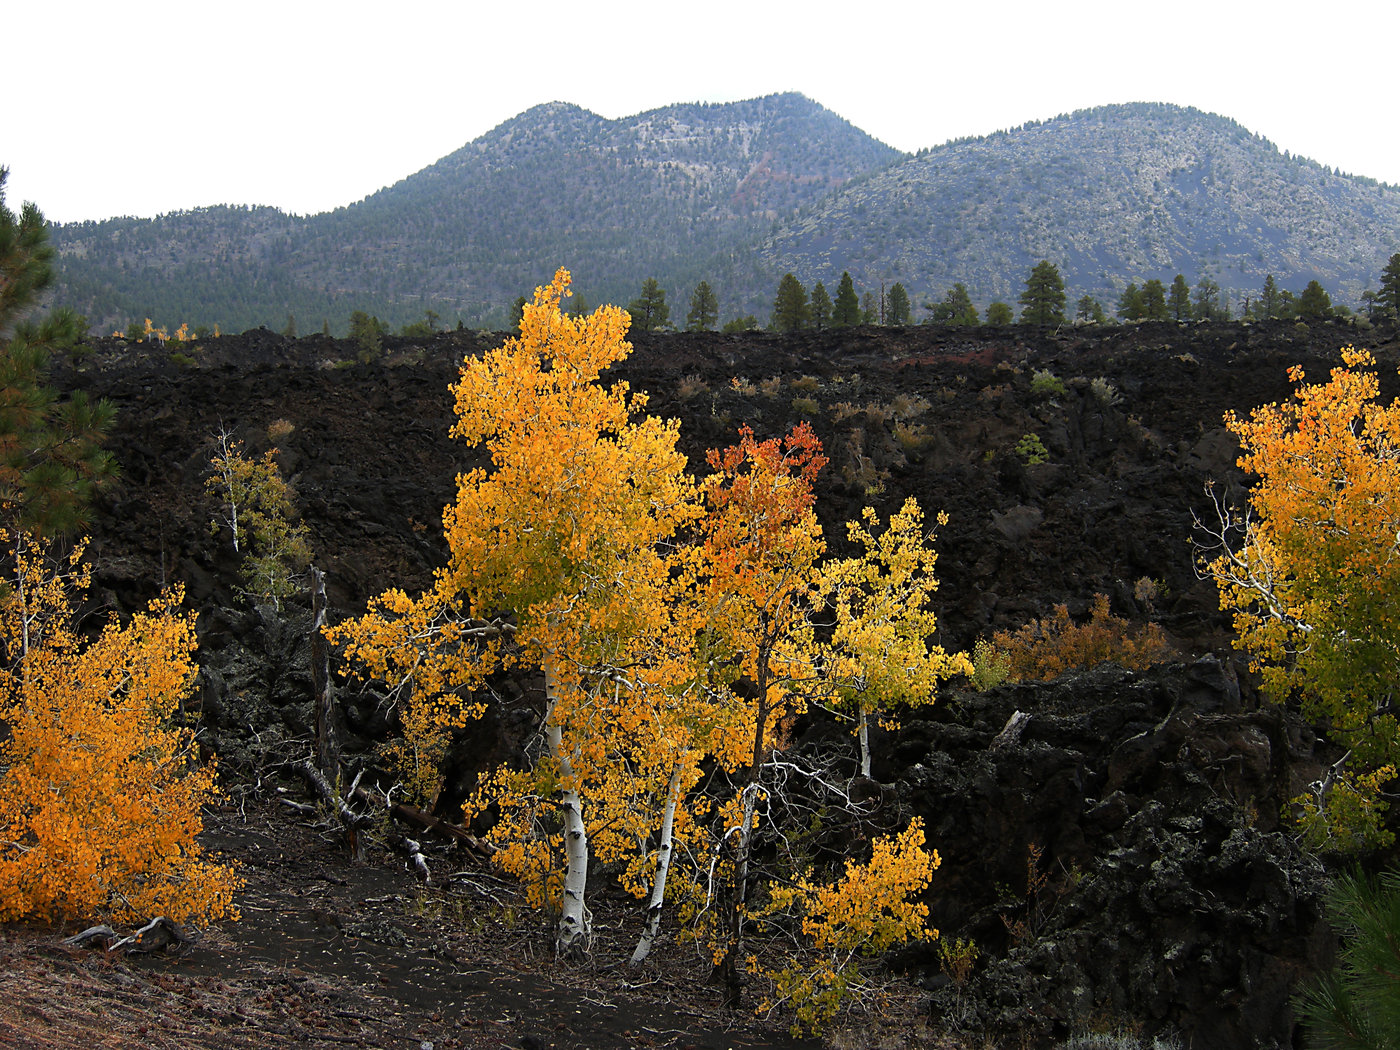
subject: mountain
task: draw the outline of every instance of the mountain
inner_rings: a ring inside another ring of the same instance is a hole
[[[1400,188],[1337,173],[1312,161],[1279,152],[1273,144],[1224,117],[1164,104],[1136,103],[1091,109],[935,148],[834,192],[768,238],[757,251],[770,271],[826,280],[846,269],[866,288],[900,279],[912,292],[937,297],[960,280],[981,305],[998,298],[1015,304],[1030,268],[1042,258],[1056,262],[1074,297],[1086,293],[1101,297],[1109,309],[1130,281],[1209,276],[1225,289],[1256,296],[1268,273],[1296,292],[1315,278],[1335,296],[1354,303],[1400,245]]]
[[[722,319],[751,312],[766,320],[779,277],[788,271],[832,289],[844,269],[866,290],[901,280],[917,304],[939,298],[956,281],[966,284],[978,306],[999,298],[1014,303],[1030,268],[1043,257],[1057,263],[1074,297],[1091,293],[1110,309],[1129,281],[1211,278],[1239,300],[1257,294],[1267,273],[1296,293],[1312,278],[1353,306],[1400,245],[1400,189],[1340,173],[1283,152],[1230,119],[1154,102],[1106,106],[926,150],[912,157],[896,152],[802,95],[784,94],[724,105],[676,105],[613,121],[559,101],[520,114],[429,167],[353,205],[303,219],[268,208],[215,207],[143,220],[126,218],[53,227],[62,279],[57,295],[105,329],[150,315],[158,322],[280,327],[294,314],[303,332],[327,320],[340,331],[352,309],[364,309],[397,326],[432,311],[448,323],[505,326],[510,303],[564,265],[575,271],[575,289],[587,303],[628,302],[651,275],[670,293],[673,321],[682,323],[690,291],[703,278],[718,292]]]
[[[144,220],[122,219],[55,227],[68,302],[107,324],[157,311],[163,317],[280,326],[289,311],[305,325],[329,315],[339,326],[351,309],[364,308],[395,322],[422,317],[427,308],[447,318],[504,323],[506,306],[564,265],[575,271],[576,290],[591,303],[630,300],[645,276],[660,276],[668,287],[693,286],[710,260],[739,255],[775,224],[850,181],[903,156],[800,94],[782,94],[738,103],[676,105],[613,121],[557,101],[530,109],[429,167],[351,206],[301,220],[267,209],[214,208]],[[228,300],[223,313],[210,313],[221,295]],[[246,240],[238,236],[240,217],[248,219]],[[722,303],[734,291],[718,285]]]

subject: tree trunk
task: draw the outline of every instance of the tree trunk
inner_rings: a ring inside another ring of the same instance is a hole
[[[771,714],[769,693],[772,677],[770,666],[771,646],[763,642],[758,652],[754,673],[755,690],[757,694],[754,737],[751,762],[741,794],[743,812],[733,855],[733,882],[726,917],[726,951],[719,968],[719,975],[725,987],[726,1006],[738,1007],[742,999],[742,982],[737,959],[742,950],[743,916],[747,895],[747,884],[751,842],[763,765],[766,759],[766,743],[767,725]],[[761,616],[759,622],[759,637],[767,637],[769,624],[766,616]]]
[[[315,708],[317,759],[322,774],[333,784],[339,780],[341,754],[338,721],[329,669],[329,646],[322,632],[326,619],[326,598],[323,572],[312,566],[310,571],[312,606],[312,619],[310,641],[312,678]]]
[[[562,956],[582,956],[587,954],[591,935],[590,917],[585,901],[588,860],[588,842],[582,800],[573,785],[560,789],[560,807],[564,823],[565,874],[556,944],[557,953]],[[557,719],[557,672],[552,662],[545,662],[546,703],[545,732],[551,754],[557,761],[561,778],[567,785],[573,776],[572,762],[563,745],[562,726]]]
[[[647,911],[646,925],[630,961],[631,966],[636,967],[642,964],[648,956],[657,935],[665,896],[666,883],[673,850],[674,819],[681,792],[682,766],[677,761],[668,784],[667,799],[663,813],[654,881]]]
[[[869,741],[869,722],[866,706],[858,701],[858,732],[860,752],[860,771],[862,776],[867,779],[871,779],[871,757]]]
[[[733,1009],[741,1005],[743,989],[738,960],[742,953],[743,919],[747,896],[748,871],[753,830],[759,793],[758,770],[754,770],[753,779],[743,788],[742,799],[743,811],[734,852],[734,868],[733,883],[727,918],[728,927],[726,951],[720,967],[720,975],[725,987],[725,1004]]]

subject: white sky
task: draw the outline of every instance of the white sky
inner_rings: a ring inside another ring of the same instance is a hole
[[[157,213],[218,203],[267,204],[305,214],[348,204],[415,172],[534,104],[571,101],[612,119],[680,101],[729,101],[798,90],[881,140],[907,152],[1080,108],[1125,101],[1164,101],[1220,113],[1292,151],[1351,173],[1400,184],[1400,139],[1393,122],[1395,41],[1400,38],[1400,5],[1393,0],[1336,0],[1322,5],[1286,0],[988,2],[900,0],[864,4],[765,0],[602,0],[590,5],[516,5],[504,0],[334,0],[245,0],[233,5],[194,0],[23,0],[0,7],[0,64],[8,90],[0,117],[0,165],[9,166],[8,206],[32,199],[56,222]]]

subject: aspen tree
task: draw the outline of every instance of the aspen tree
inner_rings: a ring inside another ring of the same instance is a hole
[[[87,917],[102,913],[130,919],[164,915],[178,922],[236,916],[231,897],[241,882],[231,869],[205,857],[196,838],[202,827],[201,808],[216,794],[213,766],[198,763],[192,733],[173,724],[173,715],[193,683],[194,615],[179,613],[180,591],[165,592],[126,625],[110,623],[93,641],[83,640],[74,626],[71,603],[89,584],[81,543],[64,559],[28,534],[0,534],[0,541],[13,549],[14,570],[0,604],[0,717],[10,729],[0,754],[0,919]]]
[[[662,545],[697,512],[692,486],[676,444],[678,424],[643,415],[646,396],[631,394],[625,382],[602,387],[600,373],[628,355],[626,312],[608,305],[583,318],[561,311],[571,278],[562,268],[523,310],[519,335],[478,359],[468,359],[453,390],[457,420],[450,432],[489,451],[492,465],[459,476],[457,498],[443,512],[450,557],[430,593],[414,601],[395,591],[383,597],[363,620],[335,633],[373,673],[389,672],[414,685],[413,705],[441,705],[427,721],[440,727],[474,712],[460,697],[494,667],[512,663],[541,670],[544,681],[543,735],[546,753],[524,774],[502,772],[485,787],[507,814],[496,834],[506,843],[498,858],[508,870],[533,871],[556,845],[531,835],[541,808],[550,810],[563,825],[556,839],[565,861],[557,890],[559,952],[585,952],[590,932],[585,897],[589,851],[583,784],[608,758],[606,725],[622,671],[638,662],[642,644],[664,621],[669,570]],[[485,639],[485,651],[462,643]]]
[[[1309,714],[1329,721],[1333,734],[1351,749],[1343,762],[1299,801],[1312,842],[1344,850],[1383,843],[1391,837],[1381,826],[1379,790],[1400,764],[1400,726],[1397,722],[1395,684],[1400,678],[1400,431],[1400,400],[1381,405],[1374,360],[1368,352],[1347,347],[1327,382],[1308,384],[1300,366],[1288,371],[1296,387],[1290,401],[1258,407],[1246,418],[1228,413],[1225,424],[1241,441],[1240,468],[1256,477],[1245,509],[1231,512],[1217,496],[1220,527],[1199,526],[1214,537],[1214,556],[1203,559],[1202,572],[1218,584],[1222,609],[1232,614],[1242,648],[1249,652],[1268,692],[1278,699],[1299,696]]]
[[[830,562],[823,572],[823,590],[835,608],[835,624],[827,655],[826,674],[842,703],[855,709],[862,776],[871,777],[869,722],[871,715],[888,711],[894,705],[932,703],[939,682],[958,674],[972,674],[972,666],[964,653],[950,654],[928,641],[935,633],[938,621],[928,605],[938,585],[933,573],[937,556],[925,535],[923,513],[917,501],[911,496],[877,536],[878,517],[872,508],[864,508],[861,522],[847,522],[849,540],[864,547],[864,555]],[[946,514],[938,515],[938,525],[946,524]]]
[[[700,525],[703,572],[697,595],[709,627],[708,643],[745,683],[733,696],[743,719],[717,754],[721,762],[739,771],[738,796],[723,807],[721,845],[728,871],[727,899],[719,919],[722,927],[714,956],[732,1003],[741,995],[737,956],[741,948],[751,846],[762,792],[762,772],[781,724],[805,706],[794,684],[816,680],[811,614],[816,590],[816,567],[825,548],[814,510],[814,480],[826,461],[815,433],[805,421],[782,440],[756,441],[750,428],[742,428],[738,445],[708,454],[713,473],[703,485],[708,511]]]

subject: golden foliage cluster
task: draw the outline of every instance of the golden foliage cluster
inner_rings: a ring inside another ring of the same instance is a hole
[[[919,898],[929,886],[934,872],[941,863],[938,852],[925,850],[922,822],[916,818],[899,836],[876,839],[870,861],[861,864],[848,859],[842,877],[835,882],[815,881],[805,877],[788,886],[771,886],[769,904],[755,915],[764,920],[784,913],[800,915],[802,934],[816,954],[816,960],[791,955],[784,967],[768,968],[751,959],[749,969],[772,980],[775,994],[758,1008],[762,1011],[784,1005],[792,1014],[791,1034],[816,1033],[834,1017],[862,977],[858,961],[911,941],[937,939],[938,931],[927,927],[928,908]]]
[[[74,628],[71,601],[86,591],[89,571],[81,564],[82,544],[59,563],[29,536],[2,537],[14,546],[16,567],[11,587],[0,601],[0,642],[6,663],[0,669],[0,716],[12,729],[0,752],[6,771],[0,779],[0,918],[54,919],[103,913],[128,919],[164,915],[176,921],[209,920],[235,914],[231,896],[242,883],[231,869],[205,856],[196,838],[202,827],[201,807],[216,794],[213,766],[199,764],[191,732],[174,725],[174,715],[193,682],[194,616],[179,613],[180,590],[165,592],[124,626],[111,622],[94,641],[85,642]]]
[[[822,567],[823,545],[812,482],[826,461],[810,425],[764,442],[745,429],[734,446],[708,454],[709,476],[697,482],[677,448],[677,424],[645,415],[646,398],[600,376],[628,353],[626,313],[606,306],[586,316],[561,311],[570,278],[563,270],[523,310],[520,335],[482,357],[465,360],[457,385],[454,435],[484,447],[491,465],[465,473],[443,518],[451,557],[429,591],[415,598],[394,590],[373,601],[366,615],[328,631],[364,674],[388,682],[404,713],[403,772],[420,792],[430,791],[433,762],[450,732],[481,712],[474,694],[491,672],[508,665],[541,670],[545,685],[540,747],[525,762],[484,777],[469,808],[495,814],[496,862],[524,882],[532,904],[560,914],[560,950],[568,924],[587,924],[582,898],[588,863],[606,864],[627,891],[661,906],[669,870],[675,880],[670,897],[710,930],[717,959],[734,958],[743,900],[732,893],[729,919],[717,918],[711,874],[744,882],[746,844],[760,819],[761,772],[796,711],[836,683],[862,709],[930,698],[937,682],[967,663],[928,646],[932,557],[917,504],[907,505],[880,536],[873,513],[852,529],[868,554]],[[926,888],[910,837],[892,847],[914,878],[879,849],[868,867],[853,866],[830,892],[810,875],[809,941],[831,954],[879,943],[890,923],[910,936],[923,919],[913,898]],[[837,642],[828,651],[814,640],[814,617],[829,599],[841,612]],[[717,770],[731,782],[732,796],[700,791],[702,776]],[[854,921],[859,933],[838,934]]]
[[[1400,725],[1393,710],[1395,682],[1400,679],[1400,449],[1400,400],[1382,405],[1373,356],[1348,346],[1326,383],[1308,383],[1301,367],[1288,371],[1296,390],[1288,401],[1257,407],[1247,419],[1230,412],[1225,423],[1241,442],[1240,467],[1256,478],[1245,510],[1222,513],[1217,547],[1202,569],[1218,584],[1222,609],[1232,614],[1242,648],[1248,652],[1268,691],[1279,700],[1300,697],[1308,714],[1325,721],[1351,753],[1345,768],[1314,795],[1298,799],[1311,842],[1328,848],[1349,850],[1388,843],[1392,836],[1382,827],[1380,790],[1400,763]],[[1238,535],[1236,549],[1226,541]]]
[[[1095,594],[1088,623],[1076,624],[1064,604],[1055,606],[1052,616],[1031,622],[1014,632],[1000,631],[993,636],[993,649],[1005,657],[1007,673],[1011,679],[1050,680],[1071,670],[1092,668],[1104,662],[1113,661],[1131,670],[1141,670],[1172,658],[1174,651],[1161,626],[1152,623],[1136,624],[1111,614],[1107,595]]]

